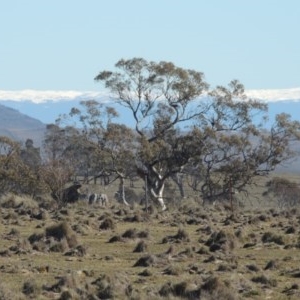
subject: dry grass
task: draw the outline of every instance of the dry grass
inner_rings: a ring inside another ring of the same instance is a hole
[[[203,207],[197,201],[186,199],[181,206],[177,205],[162,213],[155,209],[148,214],[137,205],[130,209],[114,203],[111,207],[96,209],[82,203],[71,205],[61,210],[45,209],[30,200],[10,195],[0,201],[0,239],[0,299],[143,299],[202,299],[206,300],[219,299],[231,300],[242,299],[300,299],[299,285],[300,241],[299,236],[300,210],[279,211],[276,207],[263,209],[241,209],[232,217],[231,212],[209,206]],[[35,217],[44,211],[44,217]]]

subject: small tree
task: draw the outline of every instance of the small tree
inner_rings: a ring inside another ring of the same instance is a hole
[[[125,190],[125,185],[124,181],[129,178],[136,174],[135,161],[136,149],[136,144],[134,132],[129,128],[124,125],[109,123],[104,134],[105,145],[104,146],[104,150],[107,154],[106,157],[106,161],[108,170],[116,175],[116,179],[119,179],[120,183],[118,192],[120,200],[126,205],[129,205],[126,199]]]
[[[294,154],[291,149],[291,143],[300,138],[300,123],[296,121],[291,121],[289,115],[283,114],[277,115],[276,120],[270,131],[263,128],[257,121],[260,113],[264,122],[264,113],[267,109],[266,105],[258,101],[252,100],[247,98],[244,93],[244,87],[237,81],[232,81],[228,88],[219,87],[210,94],[212,103],[211,107],[207,114],[203,115],[199,118],[198,128],[202,133],[202,140],[205,145],[200,156],[195,156],[187,171],[197,176],[199,180],[193,180],[195,190],[199,188],[204,199],[213,200],[220,198],[225,199],[231,197],[232,190],[243,191],[247,185],[252,184],[257,176],[266,175],[273,171],[279,164],[290,159]]]
[[[61,161],[53,160],[47,163],[46,163],[41,166],[39,171],[40,179],[45,183],[54,199],[56,199],[60,206],[65,204],[63,200],[64,194],[64,189],[69,182],[70,182],[73,175],[74,171],[70,165]]]
[[[100,103],[94,100],[80,101],[81,108],[72,108],[69,114],[64,116],[60,123],[66,122],[68,124],[73,121],[72,128],[77,128],[77,133],[72,135],[72,143],[70,143],[65,152],[67,156],[75,158],[75,162],[79,162],[86,167],[85,175],[92,175],[95,179],[100,175],[104,173],[106,174],[108,170],[107,163],[107,154],[104,150],[105,146],[105,134],[107,126],[112,123],[112,119],[118,115],[113,108],[105,107]],[[80,166],[77,170],[82,169]]]
[[[9,192],[16,193],[24,193],[33,196],[38,190],[40,186],[38,179],[37,173],[21,159],[21,149],[20,144],[8,138],[9,137],[0,136],[0,192],[1,194]]]
[[[297,183],[291,181],[287,179],[279,177],[274,177],[274,178],[270,180],[266,183],[267,191],[262,195],[267,196],[272,196],[272,198],[276,199],[279,207],[280,208],[282,209],[286,207],[290,208],[291,207],[297,206],[300,204],[300,200],[299,196],[300,192],[300,188]]]
[[[40,148],[38,147],[34,147],[34,144],[32,139],[27,139],[25,143],[25,148],[21,149],[20,155],[22,160],[25,161],[23,162],[32,168],[32,169],[36,169],[41,165],[41,161]]]

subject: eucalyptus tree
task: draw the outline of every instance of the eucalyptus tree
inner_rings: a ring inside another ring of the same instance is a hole
[[[169,62],[149,62],[141,58],[135,58],[127,60],[121,59],[114,65],[118,71],[102,71],[95,77],[96,81],[103,82],[106,88],[110,90],[113,98],[116,102],[126,107],[131,111],[135,126],[135,130],[138,135],[138,142],[139,146],[136,157],[135,162],[138,173],[146,180],[152,196],[160,203],[162,210],[166,209],[163,194],[166,180],[176,173],[180,172],[194,154],[191,150],[200,151],[201,147],[198,149],[193,146],[193,132],[182,133],[181,131],[186,124],[190,124],[195,118],[200,116],[207,111],[208,107],[203,101],[199,103],[195,100],[206,91],[208,86],[204,80],[203,73],[178,67]]]
[[[274,123],[269,130],[263,127],[267,111],[267,104],[246,97],[243,85],[235,80],[230,83],[228,88],[222,87],[218,87],[210,93],[211,104],[210,109],[205,115],[199,117],[197,127],[202,135],[202,140],[205,145],[200,156],[195,156],[189,170],[193,178],[198,177],[194,182],[194,189],[199,189],[204,199],[231,198],[232,191],[244,191],[247,186],[252,184],[257,176],[265,175],[275,170],[276,166],[288,160],[295,154],[292,150],[293,141],[300,140],[300,123],[297,121],[292,121],[289,115],[283,114],[277,115]]]

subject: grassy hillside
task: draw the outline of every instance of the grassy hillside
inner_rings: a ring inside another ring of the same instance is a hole
[[[6,195],[0,199],[0,277],[0,299],[7,299],[196,299],[234,299],[299,299],[300,295],[300,258],[299,229],[300,211],[297,207],[287,210],[279,210],[275,199],[263,198],[264,182],[260,181],[252,190],[247,207],[237,206],[233,215],[226,205],[203,206],[192,191],[188,191],[187,198],[180,202],[176,200],[176,189],[173,201],[169,197],[169,210],[162,213],[154,207],[148,214],[138,205],[129,208],[119,204],[112,198],[118,183],[105,187],[97,185],[89,185],[90,190],[106,192],[111,199],[109,207],[89,205],[84,201],[59,209],[54,206],[48,195],[44,195],[37,202],[26,196]],[[139,195],[142,191],[142,182],[135,182],[134,192]],[[300,180],[294,174],[289,180]]]

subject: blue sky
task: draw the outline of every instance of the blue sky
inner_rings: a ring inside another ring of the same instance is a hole
[[[300,0],[254,0],[250,1],[232,0],[147,0],[53,0],[49,1],[35,0],[2,0],[0,6],[0,91],[17,91],[26,89],[39,90],[58,90],[99,91],[103,88],[92,79],[103,69],[113,69],[114,64],[121,58],[143,57],[148,60],[161,61],[171,61],[181,67],[204,72],[207,81],[211,86],[225,85],[233,79],[239,79],[247,89],[287,89],[300,87]]]

